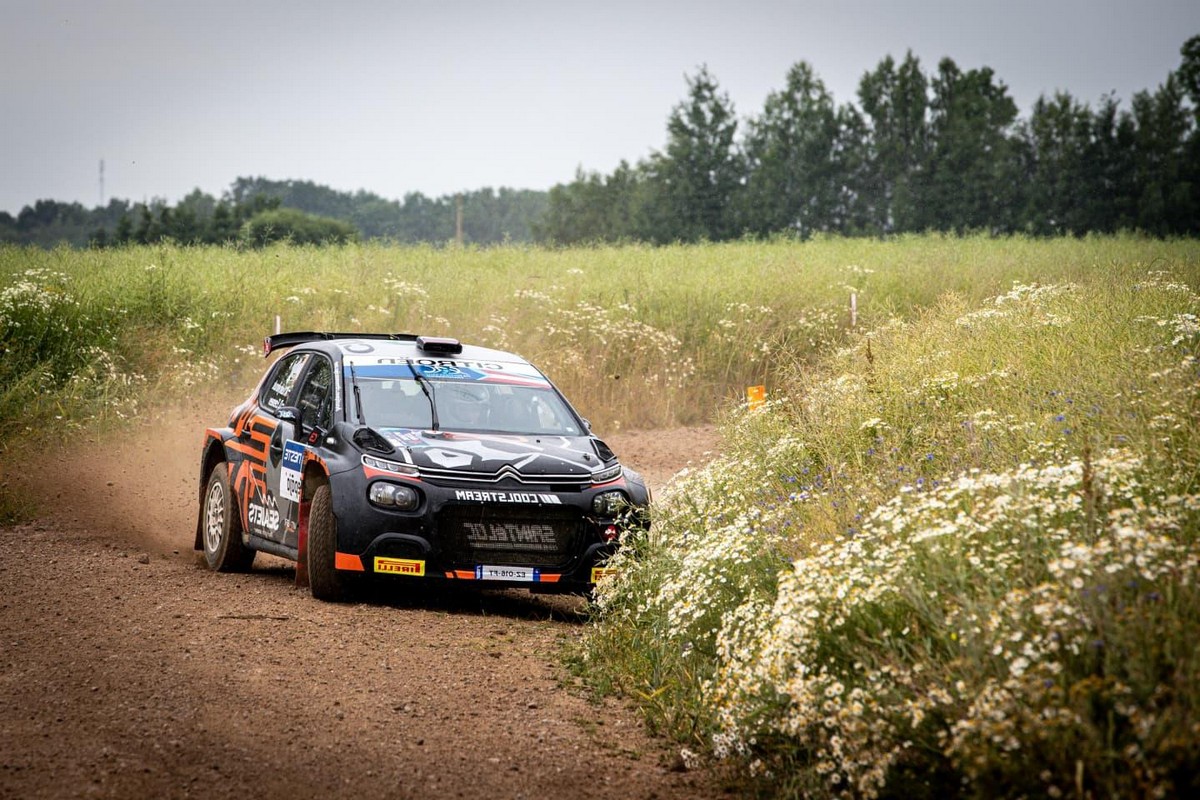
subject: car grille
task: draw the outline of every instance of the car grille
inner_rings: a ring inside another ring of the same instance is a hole
[[[476,564],[553,567],[566,565],[581,549],[582,520],[576,511],[569,509],[541,509],[534,512],[526,508],[501,508],[484,505],[471,506],[449,506],[443,509],[438,522],[439,539],[450,562],[460,565]]]
[[[552,487],[556,490],[578,490],[591,483],[591,476],[586,474],[552,474],[524,475],[508,465],[492,473],[482,473],[477,471],[421,467],[421,479],[440,486],[472,485],[513,486],[537,486]]]

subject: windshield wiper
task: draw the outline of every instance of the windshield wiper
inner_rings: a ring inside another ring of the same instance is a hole
[[[431,382],[426,378],[418,373],[410,361],[407,364],[411,373],[429,401],[431,412],[431,423],[433,432],[439,430],[439,424],[435,398],[435,391]]]
[[[362,406],[360,389],[356,379],[355,370],[353,364],[349,365],[352,388],[354,396],[357,415],[359,423],[363,428],[367,426]]]

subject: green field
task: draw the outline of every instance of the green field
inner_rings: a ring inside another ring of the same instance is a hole
[[[0,440],[59,418],[88,423],[128,415],[117,400],[167,396],[179,388],[259,369],[253,357],[279,315],[283,328],[402,331],[455,335],[466,341],[514,350],[541,365],[602,432],[618,426],[642,428],[709,420],[753,383],[777,387],[789,369],[894,318],[908,318],[950,294],[968,305],[1005,291],[1016,281],[1056,283],[1128,276],[1159,264],[1195,269],[1198,246],[1127,237],[1061,240],[913,237],[893,241],[849,240],[652,247],[450,249],[362,245],[328,248],[278,246],[262,250],[172,246],[83,251],[0,247],[0,322],[5,350],[0,373]],[[850,293],[858,297],[858,331],[850,331]]]
[[[193,393],[245,386],[261,372],[258,344],[280,316],[283,328],[438,333],[519,352],[542,366],[601,432],[721,420],[725,445],[718,461],[676,481],[657,502],[650,535],[627,535],[620,577],[601,587],[595,624],[573,660],[592,686],[637,697],[653,723],[702,756],[724,757],[773,794],[893,796],[1179,796],[1200,788],[1200,602],[1198,390],[1200,386],[1200,242],[1120,237],[1047,240],[931,237],[879,241],[839,239],[667,247],[437,249],[360,245],[259,250],[163,247],[84,251],[0,248],[0,456],[69,431],[117,426]],[[768,406],[749,412],[741,401],[746,385],[766,384]],[[0,496],[0,513],[12,517],[14,504]]]

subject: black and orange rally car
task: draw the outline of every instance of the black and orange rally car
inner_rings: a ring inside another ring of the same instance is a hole
[[[259,550],[297,562],[296,579],[320,599],[341,600],[355,577],[370,574],[406,581],[437,579],[490,587],[521,587],[544,592],[587,592],[605,572],[605,559],[616,550],[621,525],[643,524],[650,495],[641,477],[621,464],[543,373],[519,356],[443,338],[398,334],[298,332],[273,335],[265,340],[265,354],[290,347],[268,370],[252,396],[233,411],[227,427],[207,429],[200,461],[200,508],[195,544],[214,571],[246,570]]]

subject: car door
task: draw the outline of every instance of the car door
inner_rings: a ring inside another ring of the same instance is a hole
[[[308,363],[303,377],[289,395],[290,407],[295,413],[277,412],[278,423],[271,437],[266,466],[266,485],[273,494],[281,525],[282,535],[281,540],[286,548],[298,548],[298,526],[304,458],[311,433],[318,428],[328,430],[332,421],[332,386],[333,370],[330,361],[322,355],[314,354]]]
[[[276,450],[276,442],[283,442],[282,436],[291,431],[280,429],[284,424],[279,415],[296,392],[300,379],[312,357],[312,353],[292,353],[281,359],[265,383],[256,405],[246,421],[238,426],[238,436],[243,457],[234,480],[242,510],[245,529],[251,538],[281,544],[286,537],[285,520],[278,503],[279,464],[282,458],[282,445]]]

